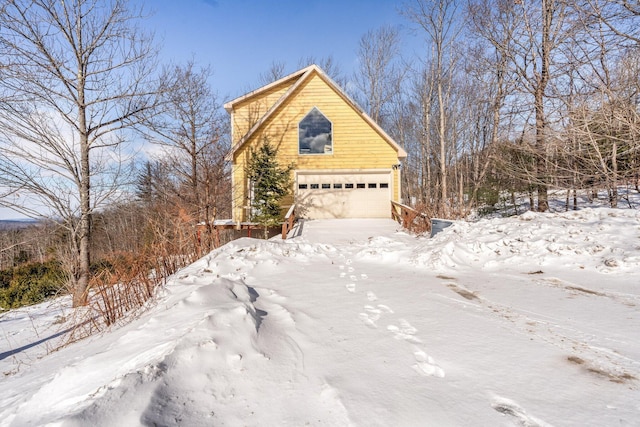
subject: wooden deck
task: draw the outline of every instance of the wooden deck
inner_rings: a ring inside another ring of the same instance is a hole
[[[254,222],[235,222],[231,219],[224,219],[220,220],[215,220],[213,223],[212,228],[218,236],[221,230],[247,230],[247,237],[252,237],[252,230],[259,230],[264,231],[264,226]],[[295,213],[295,205],[292,205],[285,216],[284,221],[281,225],[281,233],[282,239],[286,239],[288,233],[292,230],[294,225],[297,220]],[[207,227],[203,224],[197,227]]]

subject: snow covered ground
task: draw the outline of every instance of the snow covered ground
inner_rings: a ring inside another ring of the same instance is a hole
[[[129,426],[141,425],[236,426],[640,426],[640,211],[599,208],[560,213],[527,213],[517,217],[455,224],[431,239],[405,233],[391,220],[305,221],[296,236],[286,241],[239,239],[215,251],[175,275],[149,310],[128,324],[50,353],[68,326],[70,311],[63,300],[5,313],[0,318],[0,425]]]

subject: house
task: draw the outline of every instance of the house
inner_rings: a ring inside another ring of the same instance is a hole
[[[399,202],[401,192],[400,161],[406,157],[406,152],[382,129],[323,71],[317,65],[312,65],[229,102],[224,107],[231,115],[232,145],[229,157],[232,162],[232,209],[234,222],[250,221],[251,184],[246,177],[246,166],[252,149],[266,141],[278,148],[279,165],[294,164],[292,198],[283,204],[290,205],[295,201],[297,215],[306,219],[374,217],[386,218],[391,216],[391,200]]]

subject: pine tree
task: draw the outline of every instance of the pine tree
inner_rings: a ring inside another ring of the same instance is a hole
[[[255,150],[252,149],[247,168],[247,175],[253,185],[253,195],[251,203],[252,212],[250,220],[265,227],[265,239],[267,236],[267,228],[279,225],[281,221],[281,200],[291,192],[291,181],[290,174],[295,165],[290,164],[285,167],[280,166],[277,160],[277,149],[265,139],[262,145]]]

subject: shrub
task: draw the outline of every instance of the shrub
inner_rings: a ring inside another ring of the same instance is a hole
[[[54,261],[50,261],[43,263],[36,262],[22,265],[0,271],[0,307],[4,309],[17,308],[23,306],[35,304],[42,302],[65,291],[66,278],[60,262]]]

